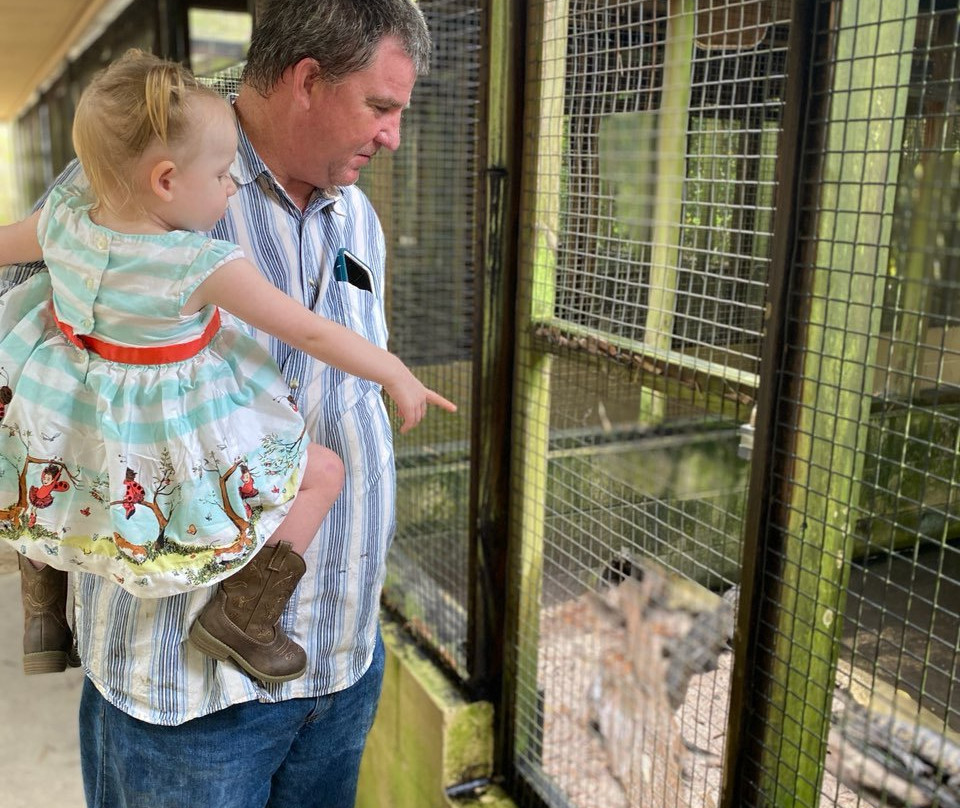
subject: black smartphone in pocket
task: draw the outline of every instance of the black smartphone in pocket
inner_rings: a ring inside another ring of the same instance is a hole
[[[334,276],[337,281],[347,282],[359,289],[373,293],[373,285],[372,272],[369,267],[345,248],[340,248],[335,261]]]

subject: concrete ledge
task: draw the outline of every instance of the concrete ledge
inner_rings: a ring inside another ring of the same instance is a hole
[[[383,629],[386,657],[383,692],[376,720],[370,735],[361,768],[357,808],[452,808],[463,803],[446,797],[446,789],[459,784],[488,778],[492,772],[493,740],[493,706],[487,702],[467,702],[445,676],[406,636],[397,624],[384,620]],[[483,790],[479,804],[493,808],[514,808],[514,804],[494,786]],[[478,804],[475,793],[471,804]]]

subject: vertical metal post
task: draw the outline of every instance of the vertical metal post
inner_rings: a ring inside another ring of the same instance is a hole
[[[487,77],[481,103],[486,119],[486,135],[482,143],[481,164],[486,165],[480,210],[485,211],[479,253],[474,332],[473,418],[471,438],[474,462],[470,493],[470,562],[469,573],[471,600],[468,618],[467,666],[471,676],[467,686],[473,695],[500,702],[504,656],[504,625],[507,596],[506,585],[511,424],[510,411],[514,349],[516,277],[521,140],[518,136],[523,94],[523,7],[508,0],[492,0],[486,7],[485,44]]]
[[[550,432],[551,358],[534,344],[532,324],[553,316],[558,238],[564,126],[564,109],[569,0],[539,0],[527,4],[527,73],[525,81],[522,195],[524,199],[519,256],[510,474],[509,560],[508,565],[510,601],[505,626],[504,696],[501,703],[504,715],[500,757],[511,776],[524,761],[538,758],[540,741],[537,717],[528,707],[536,698],[543,552],[548,471],[548,448]],[[513,776],[511,789],[522,793],[527,783]],[[533,796],[525,793],[525,803],[535,804]],[[525,699],[528,711],[516,709]]]
[[[796,250],[801,188],[801,171],[804,130],[810,93],[812,55],[816,40],[816,0],[796,0],[793,5],[787,49],[786,83],[776,177],[771,268],[760,362],[760,383],[758,387],[752,465],[744,524],[743,556],[737,624],[734,641],[734,664],[726,736],[721,808],[739,808],[754,804],[752,790],[758,779],[757,765],[761,751],[759,734],[753,731],[757,720],[754,697],[761,648],[768,647],[769,640],[764,629],[761,577],[765,573],[760,560],[766,558],[768,544],[777,538],[771,527],[776,518],[769,505],[773,480],[769,469],[774,461],[772,441],[776,416],[779,368],[787,338],[786,331],[790,272]]]
[[[187,4],[187,0],[157,0],[156,5],[157,22],[156,31],[156,54],[163,58],[189,65],[190,59]]]

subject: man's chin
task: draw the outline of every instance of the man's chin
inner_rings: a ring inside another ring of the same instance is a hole
[[[359,180],[361,172],[359,167],[355,168],[347,168],[337,174],[333,179],[333,185],[342,187],[352,185],[356,183]]]
[[[350,182],[343,184],[351,184],[355,182],[359,179],[362,169],[366,167],[372,160],[372,156],[362,155],[358,155],[356,159],[349,164],[345,169],[345,173],[353,176]]]

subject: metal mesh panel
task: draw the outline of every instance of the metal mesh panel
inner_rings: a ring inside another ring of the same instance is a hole
[[[390,346],[429,386],[458,403],[461,412],[454,417],[434,408],[413,432],[395,436],[398,470],[397,534],[390,553],[384,599],[460,676],[468,676],[466,655],[470,464],[469,438],[475,249],[478,115],[481,18],[476,3],[440,0],[420,3],[435,42],[430,73],[418,80],[409,111],[405,111],[401,147],[393,157],[376,160],[361,182],[382,217],[388,246]]]
[[[778,390],[771,466],[770,537],[759,566],[763,576],[756,687],[751,693],[755,715],[748,747],[752,777],[749,804],[813,806],[960,805],[960,695],[957,691],[960,595],[957,447],[960,430],[956,400],[960,344],[955,344],[960,257],[957,220],[960,185],[956,3],[889,3],[849,0],[841,4],[817,3],[817,44],[801,174],[804,186],[796,270],[789,290],[784,372]]]
[[[868,357],[873,377],[862,483],[855,511],[856,537],[864,546],[852,567],[837,681],[851,696],[836,707],[830,752],[867,804],[913,791],[912,799],[960,803],[960,690],[956,685],[960,662],[960,568],[957,452],[960,421],[956,392],[960,383],[960,346],[955,337],[960,319],[960,242],[956,220],[960,201],[960,137],[957,8],[920,8],[913,41],[903,42],[904,54],[911,57],[902,142],[890,145],[900,151],[900,168],[893,207],[889,263],[875,267],[885,282],[878,349]],[[865,750],[860,720],[866,723],[869,746]],[[883,767],[875,765],[876,749],[884,753]],[[865,716],[856,711],[857,705],[868,707]]]
[[[517,539],[514,757],[532,803],[588,807],[709,805],[718,800],[730,661],[725,645],[732,631],[749,465],[740,452],[741,426],[749,421],[758,379],[762,317],[770,268],[777,151],[782,107],[788,8],[774,2],[571,2],[532,2],[527,121],[537,144],[525,159],[523,226],[525,241],[517,379],[513,530]]]

